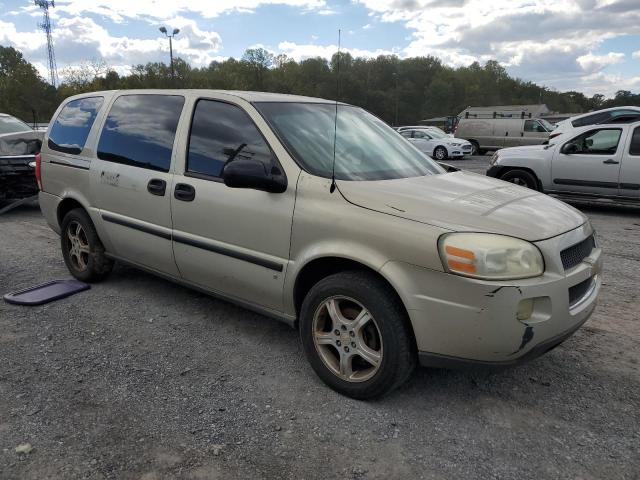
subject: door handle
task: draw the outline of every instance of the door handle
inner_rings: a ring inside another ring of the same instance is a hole
[[[505,136],[509,136],[509,132],[505,132]]]
[[[159,179],[154,178],[149,181],[147,185],[147,190],[150,194],[160,196],[164,196],[166,191],[166,181]]]
[[[603,164],[619,164],[619,162],[612,159],[608,159],[604,161],[603,160]]]
[[[524,132],[520,132],[522,138],[524,136]]]
[[[193,201],[195,197],[195,188],[191,185],[181,183],[177,183],[174,192],[174,197],[178,200],[189,202]]]

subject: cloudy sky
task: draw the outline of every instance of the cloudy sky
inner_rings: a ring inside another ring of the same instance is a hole
[[[475,60],[497,59],[515,76],[561,90],[574,89],[588,94],[601,93],[611,95],[618,89],[640,90],[640,0],[197,0],[57,0],[52,13],[56,54],[59,68],[102,57],[111,67],[123,72],[132,64],[168,59],[168,42],[157,29],[161,25],[182,29],[174,44],[175,52],[195,66],[207,65],[212,60],[241,56],[245,49],[258,46],[298,59],[314,56],[330,57],[336,49],[338,28],[343,30],[343,48],[359,56],[393,53],[401,57],[431,54],[452,66],[466,65]],[[42,16],[31,0],[0,0],[0,44],[15,46],[45,74],[45,37],[36,27]]]

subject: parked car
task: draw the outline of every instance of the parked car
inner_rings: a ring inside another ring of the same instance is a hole
[[[38,189],[34,173],[36,152],[39,152],[44,132],[34,131],[29,125],[10,115],[0,113],[0,200],[18,200],[37,195]]]
[[[336,102],[288,95],[207,90],[140,90],[90,93],[65,99],[55,114],[40,157],[40,206],[48,224],[61,235],[62,256],[71,274],[82,281],[99,281],[111,271],[115,259],[272,316],[298,328],[306,356],[319,377],[333,389],[356,398],[373,398],[391,390],[406,380],[417,362],[431,366],[510,365],[541,355],[571,335],[593,312],[600,287],[601,251],[594,243],[593,229],[584,215],[559,200],[490,178],[462,171],[449,173],[409,144],[380,119],[357,107]]]
[[[536,118],[468,118],[462,117],[459,122],[454,133],[455,137],[469,141],[473,146],[474,154],[483,154],[490,150],[497,150],[503,148],[516,146],[542,144],[548,142],[550,133],[555,127],[544,119]]]
[[[629,124],[590,125],[573,129],[555,138],[546,146],[524,147],[504,149],[494,154],[487,175],[550,194],[596,199],[613,199],[621,201],[640,202],[640,121]]]
[[[461,158],[465,155],[470,155],[472,152],[472,145],[468,142],[450,137],[449,135],[431,130],[423,129],[404,129],[399,132],[402,136],[406,138],[417,148],[422,152],[439,161],[445,160],[449,158]]]
[[[563,121],[559,122],[556,127],[550,135],[550,140],[563,134],[571,131],[576,128],[599,124],[624,123],[629,123],[640,120],[640,107],[632,106],[624,106],[610,108],[575,116]]]
[[[444,136],[453,137],[453,135],[447,133],[438,127],[434,126],[419,125],[417,126],[407,126],[397,127],[397,131],[401,132],[405,130],[421,130],[430,131],[440,135],[440,136]]]

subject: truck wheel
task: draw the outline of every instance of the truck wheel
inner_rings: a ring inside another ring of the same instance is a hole
[[[480,155],[480,147],[478,142],[474,140],[472,140],[468,143],[471,143],[472,147],[472,155]]]
[[[531,173],[527,171],[518,169],[513,169],[515,170],[510,170],[501,175],[500,179],[508,182],[535,190],[538,190],[538,183],[536,177]]]
[[[303,302],[300,317],[300,332],[302,344],[309,362],[316,373],[329,387],[344,395],[359,399],[370,399],[386,394],[407,380],[415,367],[417,357],[415,343],[405,310],[395,293],[380,279],[366,272],[352,271],[331,275],[318,282],[309,292]]]
[[[70,210],[64,217],[61,227],[61,246],[65,264],[72,275],[79,280],[86,282],[96,282],[101,280],[109,274],[113,267],[113,261],[106,257],[104,247],[99,238],[92,222],[87,213],[81,208]]]

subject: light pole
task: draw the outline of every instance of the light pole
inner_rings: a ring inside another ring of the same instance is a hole
[[[170,65],[172,80],[174,77],[173,52],[172,51],[172,40],[180,31],[179,29],[175,28],[172,33],[173,34],[169,35],[167,29],[163,26],[159,27],[159,31],[169,38],[170,48]]]

